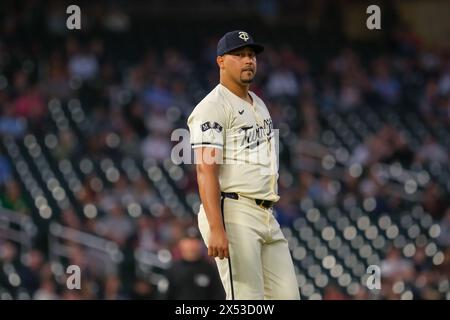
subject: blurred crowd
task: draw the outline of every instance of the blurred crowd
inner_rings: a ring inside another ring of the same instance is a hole
[[[41,11],[35,9],[33,0],[28,6],[2,20],[0,31],[0,138],[8,135],[20,140],[29,133],[39,136],[51,131],[57,136],[58,144],[50,153],[56,162],[66,159],[82,159],[86,154],[95,162],[107,157],[120,160],[126,157],[139,160],[153,159],[160,164],[169,158],[173,144],[169,136],[175,128],[186,128],[186,119],[193,107],[219,82],[215,58],[216,38],[212,37],[192,54],[175,47],[153,45],[140,48],[138,56],[127,57],[124,48],[134,46],[132,37],[121,37],[120,50],[106,38],[92,34],[62,37],[65,21],[59,7],[50,8],[44,25]],[[416,111],[426,126],[450,127],[450,54],[422,47],[420,38],[404,31],[394,35],[395,47],[376,54],[364,54],[349,46],[341,47],[318,64],[289,42],[279,46],[267,45],[265,52],[258,57],[258,73],[251,89],[263,98],[271,113],[275,128],[280,128],[286,141],[308,141],[320,143],[323,132],[328,128],[322,117],[329,112],[348,114],[364,107]],[[163,249],[169,251],[174,263],[184,260],[183,247],[196,252],[193,259],[211,264],[202,245],[179,245],[187,229],[197,226],[194,214],[180,217],[163,202],[151,182],[142,175],[132,179],[122,174],[109,185],[102,185],[97,176],[93,174],[86,176],[75,198],[79,208],[58,209],[52,219],[66,226],[114,241],[126,255],[117,272],[103,274],[98,272],[89,255],[89,251],[79,245],[71,244],[66,263],[79,265],[82,270],[82,290],[65,290],[65,277],[56,277],[46,246],[37,245],[23,256],[15,244],[0,237],[0,287],[33,299],[145,299],[174,298],[170,283],[153,283],[137,274],[133,254],[138,249],[156,253]],[[447,167],[450,154],[449,142],[429,135],[418,145],[411,145],[401,131],[386,122],[379,131],[366,137],[355,149],[349,150],[348,165],[359,163],[363,173],[358,176],[346,175],[340,183],[326,175],[301,170],[296,163],[295,145],[287,143],[281,159],[280,193],[282,197],[276,209],[281,225],[293,228],[294,219],[304,214],[298,204],[308,197],[325,208],[337,205],[347,206],[350,200],[361,204],[367,197],[377,199],[374,214],[385,212],[396,214],[411,207],[409,202],[387,191],[379,177],[371,169],[379,163],[399,163],[405,169],[437,164]],[[383,287],[381,299],[399,299],[394,286],[414,286],[414,299],[441,299],[439,286],[443,277],[450,278],[450,224],[449,189],[432,180],[414,204],[421,205],[440,225],[441,235],[438,240],[444,251],[445,261],[438,266],[433,265],[422,247],[418,247],[412,258],[406,259],[398,248],[389,248],[383,261]],[[0,149],[0,206],[27,215],[36,221],[42,219],[36,211],[4,149]],[[86,130],[80,134],[69,127],[65,130],[53,130],[48,105],[53,98],[62,101],[79,100],[88,120]],[[127,35],[131,18],[113,10],[104,15],[102,28]],[[196,193],[195,167],[183,165],[184,177],[176,183],[181,196]],[[324,289],[323,299],[362,299],[371,297],[365,290],[351,297],[335,284]],[[213,286],[214,294],[207,292],[206,297],[221,297],[214,271],[205,271],[194,286]],[[157,203],[156,211],[144,209],[139,217],[131,216],[125,204],[131,199],[140,204]],[[94,218],[87,217],[80,208],[93,203],[101,213]],[[39,26],[42,39],[28,39],[28,29]],[[168,273],[169,282],[178,272]],[[251,31],[258,38],[257,29]]]

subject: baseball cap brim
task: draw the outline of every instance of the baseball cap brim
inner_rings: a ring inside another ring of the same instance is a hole
[[[219,53],[220,56],[228,53],[237,49],[245,47],[251,47],[255,52],[257,54],[262,53],[260,52],[264,51],[264,46],[260,45],[262,44],[254,43],[250,43],[252,44],[241,44],[231,48],[228,48],[228,50],[223,52]]]

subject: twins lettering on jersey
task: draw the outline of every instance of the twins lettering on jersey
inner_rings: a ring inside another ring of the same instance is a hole
[[[253,149],[261,144],[265,141],[265,133],[269,142],[272,136],[273,126],[272,120],[269,118],[266,119],[264,119],[264,128],[257,124],[257,127],[253,129],[253,126],[249,126],[240,128],[240,132],[245,132],[241,142],[240,147],[244,146],[249,149]]]

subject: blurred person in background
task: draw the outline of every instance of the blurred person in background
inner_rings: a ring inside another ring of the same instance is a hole
[[[39,289],[41,280],[40,277],[40,273],[41,269],[44,265],[45,257],[40,250],[36,249],[31,249],[26,256],[26,261],[25,265],[26,267],[26,271],[23,276],[22,282],[24,287],[28,289],[30,293],[33,293]]]
[[[0,188],[7,182],[11,179],[12,173],[10,162],[7,159],[7,158],[2,155],[0,151]],[[1,133],[1,128],[0,131]],[[1,202],[0,204],[1,206]]]
[[[450,207],[446,210],[445,214],[440,223],[441,232],[437,240],[439,244],[443,246],[444,247],[450,248]],[[446,258],[450,259],[450,256]]]
[[[123,289],[123,285],[121,279],[116,275],[109,275],[104,279],[101,297],[104,300],[122,300],[130,298],[125,293]]]
[[[385,277],[389,279],[396,280],[400,279],[405,281],[413,279],[414,273],[414,265],[410,260],[403,257],[399,249],[398,249],[393,246],[389,248],[386,258],[381,262],[381,274]]]
[[[22,189],[18,182],[14,180],[10,180],[5,183],[5,187],[0,189],[0,207],[5,207],[3,208],[9,209],[16,212],[20,212],[25,214],[29,214],[29,210],[24,197]]]
[[[55,282],[51,279],[46,279],[42,281],[40,286],[38,290],[34,293],[33,298],[33,300],[59,300],[60,298],[58,294],[57,295],[57,290]]]
[[[151,300],[158,299],[160,298],[159,294],[154,285],[153,285],[144,279],[142,279],[138,278],[134,283],[130,294],[130,299],[135,300]]]
[[[202,251],[203,245],[198,233],[195,229],[191,228],[185,234],[178,244],[181,256],[180,260],[175,262],[167,272],[167,276],[169,284],[166,294],[166,298],[172,300],[188,300],[193,299],[208,300],[210,299],[221,300],[225,299],[225,293],[219,277],[217,268],[209,261],[205,257]]]
[[[97,225],[97,232],[101,235],[117,243],[121,247],[125,246],[127,241],[131,235],[135,232],[135,227],[134,222],[125,212],[124,208],[120,204],[116,198],[108,197],[105,201],[104,208],[106,213],[104,217],[100,218]]]
[[[348,298],[336,285],[332,284],[331,284],[327,286],[324,291],[324,295],[323,299],[326,300],[347,300]]]

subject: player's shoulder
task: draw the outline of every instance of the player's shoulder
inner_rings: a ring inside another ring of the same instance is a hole
[[[219,93],[219,86],[217,86],[209,92],[197,105],[196,108],[199,107],[199,108],[204,107],[209,105],[213,105],[219,103],[221,99],[221,97]]]
[[[225,104],[223,100],[223,96],[220,91],[220,87],[218,84],[214,89],[209,92],[193,109],[192,114],[200,113],[205,112],[216,112],[225,111]]]

